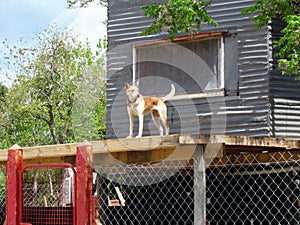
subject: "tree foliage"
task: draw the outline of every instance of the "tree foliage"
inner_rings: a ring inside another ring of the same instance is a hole
[[[300,3],[296,0],[288,0],[284,1],[280,0],[256,0],[256,4],[250,7],[243,10],[243,13],[255,13],[258,15],[253,18],[259,28],[260,28],[266,25],[274,18],[279,16],[286,24],[286,27],[282,31],[282,37],[273,45],[279,49],[279,53],[276,55],[280,57],[279,61],[279,67],[282,71],[283,75],[295,75],[297,79],[300,79],[300,17]]]
[[[298,81],[300,78],[300,24],[300,14],[296,15],[290,15],[284,18],[285,23],[286,22],[287,26],[282,30],[283,36],[276,44],[276,47],[280,48],[278,55],[281,59],[278,60],[279,64],[279,67],[282,71],[283,75],[295,75]]]
[[[67,0],[67,3],[69,8],[80,7],[87,7],[90,3],[96,1],[94,0]],[[100,5],[105,6],[107,5],[107,0],[97,0]]]
[[[2,116],[0,116],[0,138],[5,141],[2,142],[2,148],[10,147],[12,144],[17,143],[24,146],[65,143],[70,142],[103,138],[105,127],[105,82],[104,55],[99,52],[94,54],[88,42],[79,42],[76,36],[70,30],[62,29],[52,26],[45,30],[36,37],[37,42],[34,48],[18,47],[14,46],[10,47],[6,42],[2,42],[8,51],[2,52],[2,58],[6,63],[8,69],[5,70],[7,74],[14,74],[15,78],[5,97],[1,103]]]
[[[300,80],[300,66],[299,58],[300,46],[299,42],[300,38],[300,5],[298,0],[256,0],[256,3],[252,6],[243,10],[243,14],[250,13],[256,14],[254,20],[260,29],[261,28],[266,25],[275,17],[280,16],[286,24],[286,28],[282,30],[282,38],[273,45],[279,49],[278,57],[280,57],[279,61],[279,67],[284,75],[295,75]],[[213,20],[213,18],[208,15],[207,10],[211,5],[212,1],[192,0],[169,0],[165,3],[151,4],[141,7],[144,11],[144,15],[153,19],[151,26],[145,29],[142,33],[145,35],[161,33],[165,33],[169,34],[170,40],[173,41],[175,35],[181,32],[192,34],[200,30],[203,24],[210,24],[218,27],[218,23]]]
[[[5,95],[7,94],[8,90],[8,88],[4,85],[1,83],[0,84],[0,108],[3,102],[4,104],[5,100]]]
[[[212,1],[180,0],[168,0],[168,3],[151,4],[141,7],[144,11],[144,15],[153,19],[151,26],[145,29],[142,33],[146,35],[161,33],[165,33],[169,34],[169,38],[172,42],[176,34],[182,32],[192,34],[200,30],[203,24],[210,24],[215,26],[219,26],[217,22],[213,20],[211,16],[208,15],[207,10],[211,5]]]
[[[249,13],[256,14],[258,15],[254,17],[254,20],[257,24],[259,28],[260,28],[266,25],[274,18],[278,15],[279,15],[283,18],[285,18],[289,16],[289,15],[293,15],[299,13],[300,7],[294,0],[288,0],[284,1],[280,0],[256,0],[256,3],[250,7],[243,9],[242,14]]]

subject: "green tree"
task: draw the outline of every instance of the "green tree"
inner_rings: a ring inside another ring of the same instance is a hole
[[[266,25],[274,18],[280,16],[282,20],[286,23],[286,27],[282,31],[282,37],[273,46],[279,49],[278,57],[279,67],[282,71],[283,75],[295,75],[297,79],[300,79],[300,46],[299,42],[300,38],[300,3],[296,0],[288,0],[284,1],[280,0],[256,0],[256,4],[243,10],[243,14],[250,13],[256,14],[254,20],[260,29],[261,28]],[[201,29],[201,25],[206,23],[218,26],[218,25],[207,13],[207,8],[211,6],[212,1],[192,0],[168,0],[168,3],[150,4],[141,8],[144,10],[144,15],[153,19],[151,26],[147,28],[142,33],[146,35],[160,33],[168,33],[171,41],[173,41],[175,35],[181,32],[191,34]]]
[[[0,84],[0,121],[2,121],[4,120],[5,104],[6,95],[8,92],[8,88],[4,85],[1,82]],[[0,148],[1,150],[1,146],[5,146],[10,145],[10,143],[6,143],[7,138],[2,138],[2,141],[0,138]],[[3,126],[0,126],[0,137],[5,137],[6,133],[5,128],[4,130]]]
[[[0,104],[2,104],[3,103],[5,99],[5,95],[7,94],[8,90],[8,88],[4,85],[1,83],[0,84]]]
[[[170,41],[173,41],[176,34],[182,32],[192,34],[200,30],[203,24],[210,24],[216,26],[220,26],[212,17],[208,15],[207,10],[211,5],[212,1],[206,1],[198,0],[200,1],[190,0],[168,0],[167,3],[154,4],[150,4],[142,7],[144,11],[144,15],[153,19],[151,26],[145,29],[142,33],[145,35],[161,33],[165,33],[169,34]]]
[[[94,0],[67,0],[68,7],[70,8],[78,6],[81,7],[87,7],[90,3],[96,1]],[[97,0],[97,1],[100,5],[105,6],[107,5],[107,0]]]
[[[250,7],[243,10],[243,13],[254,13],[258,15],[254,19],[258,26],[260,28],[270,23],[271,20],[277,17],[279,17],[286,23],[286,27],[282,31],[282,37],[273,45],[279,49],[279,53],[276,55],[280,57],[279,61],[279,67],[282,71],[283,75],[295,75],[297,79],[300,79],[300,13],[300,3],[296,0],[256,0],[256,4]]]
[[[104,95],[105,82],[104,55],[99,51],[94,54],[88,42],[80,42],[72,31],[64,29],[59,29],[55,26],[51,26],[35,37],[37,41],[34,48],[19,48],[15,46],[11,47],[5,42],[5,46],[7,46],[7,51],[2,54],[7,63],[10,74],[13,69],[15,79],[5,98],[5,110],[0,123],[3,131],[5,129],[6,137],[10,139],[9,143],[17,143],[23,146],[64,143],[77,141],[81,141],[85,139],[92,140],[99,138],[99,126],[105,130],[105,124],[102,119],[97,125],[95,121],[100,118],[105,118],[105,111],[97,111],[101,101],[105,101],[105,93]]]
[[[253,18],[260,28],[266,25],[275,17],[280,16],[286,24],[286,28],[282,30],[283,36],[273,45],[279,49],[279,67],[282,71],[283,75],[295,75],[297,79],[300,79],[300,54],[299,56],[300,46],[299,42],[300,38],[300,5],[298,0],[256,0],[256,3],[252,6],[243,10],[243,13],[252,13],[258,15]],[[192,34],[195,32],[200,30],[203,24],[210,24],[216,26],[220,26],[213,18],[208,15],[207,10],[211,5],[213,1],[195,0],[169,0],[165,3],[150,4],[142,7],[144,11],[144,16],[149,17],[153,19],[152,24],[142,32],[145,35],[161,33],[167,33],[172,42],[175,36],[175,35],[181,32]],[[67,0],[69,7],[73,7],[79,4],[80,7],[84,7],[95,0]],[[106,4],[107,0],[98,0],[100,4]]]

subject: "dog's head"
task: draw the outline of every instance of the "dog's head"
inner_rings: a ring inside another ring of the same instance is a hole
[[[139,89],[138,85],[139,86],[138,82],[132,85],[127,84],[129,83],[125,83],[126,94],[128,99],[131,101],[135,99],[139,96]]]

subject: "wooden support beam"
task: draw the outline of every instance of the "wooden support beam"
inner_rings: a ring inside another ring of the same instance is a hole
[[[162,137],[158,136],[152,136],[140,138],[128,138],[111,140],[95,141],[90,143],[93,145],[93,152],[95,156],[95,162],[105,162],[109,165],[113,165],[120,162],[131,163],[157,162],[172,156],[182,158],[187,158],[190,153],[190,149],[199,144],[205,145],[205,157],[208,158],[220,157],[226,154],[242,152],[257,153],[265,150],[272,151],[300,150],[300,141],[296,140],[281,139],[277,138],[257,137],[242,137],[218,135],[192,135],[184,134],[176,135],[177,134]],[[66,161],[74,165],[76,153],[76,144],[63,144],[61,145],[53,145],[29,147],[23,148],[24,164],[41,163],[62,162]],[[6,164],[7,158],[7,150],[0,150],[0,164]]]
[[[137,151],[147,151],[155,149],[160,149],[165,148],[174,147],[178,146],[179,135],[170,135],[168,136],[162,136],[164,137],[156,136],[152,136],[140,138],[129,138],[112,140],[108,140],[104,142],[105,149],[110,153],[115,152]]]
[[[156,136],[152,137],[152,136],[140,138],[120,139],[98,141],[89,142],[93,145],[93,149],[94,154],[107,154],[127,152],[146,151],[151,151],[157,149],[173,149],[178,145],[178,141],[179,135],[171,135],[169,136],[163,136],[165,137]],[[62,158],[76,155],[76,142],[71,144],[49,145],[41,146],[27,147],[23,148],[24,161],[26,161],[51,158]],[[7,158],[7,150],[0,150],[0,162],[6,162]]]
[[[60,145],[48,145],[42,146],[28,147],[24,147],[23,150],[23,156],[24,162],[28,163],[33,164],[32,161],[34,161],[34,163],[39,162],[39,160],[43,162],[47,161],[46,159],[54,158],[58,159],[60,158],[61,159],[68,156],[75,156],[76,154],[76,145],[78,144],[62,144]],[[7,160],[7,155],[8,151],[6,150],[0,150],[0,163],[8,161]],[[61,161],[60,159],[59,162]]]
[[[296,149],[300,149],[300,141],[298,140],[294,140],[279,138],[260,137],[242,136],[236,136],[214,135],[180,135],[179,140],[179,144],[197,144],[224,143],[227,147],[227,145],[238,146],[261,147],[265,147],[284,148],[289,150]]]
[[[194,150],[194,145],[190,146],[183,146],[163,148],[156,149],[149,151],[142,151],[120,152],[114,152],[105,154],[103,153],[94,153],[94,165],[110,166],[122,164],[139,164],[141,165],[147,163],[156,163],[160,162],[164,160],[186,160],[192,157]]]
[[[221,157],[214,159],[214,161],[210,166],[211,168],[216,167],[223,167],[227,165],[234,166],[234,165],[239,166],[249,166],[262,165],[266,163],[269,165],[276,164],[276,165],[281,164],[287,165],[289,164],[293,164],[296,162],[300,162],[300,151],[278,151],[276,152],[263,152],[252,154],[247,153],[245,154],[233,154],[227,157]]]
[[[206,165],[204,155],[204,149],[203,145],[197,145],[197,146],[194,153],[194,224],[201,224],[205,225],[206,223]]]

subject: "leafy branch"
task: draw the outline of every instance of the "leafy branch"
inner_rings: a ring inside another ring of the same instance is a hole
[[[296,79],[300,80],[300,56],[299,54],[300,50],[300,46],[299,42],[300,38],[300,6],[298,0],[288,0],[284,1],[280,0],[256,0],[256,4],[250,7],[244,9],[242,12],[244,14],[248,13],[257,14],[254,18],[254,20],[257,24],[258,28],[261,28],[269,23],[272,19],[280,17],[286,24],[286,27],[281,31],[282,35],[279,40],[274,42],[274,47],[279,49],[279,53],[274,56],[281,57],[278,61],[278,66],[282,71],[282,75],[296,76]]]
[[[90,4],[90,3],[96,1],[94,0],[67,0],[68,8],[81,7],[79,8],[86,7]],[[106,6],[107,4],[107,0],[98,0],[99,4],[103,6]]]
[[[200,30],[203,24],[209,24],[218,27],[219,25],[212,17],[208,15],[207,10],[211,5],[212,1],[180,0],[168,0],[168,3],[152,4],[147,5],[140,8],[144,11],[144,15],[153,19],[151,26],[145,29],[142,34],[146,35],[162,33],[168,33],[170,41],[173,41],[176,35],[181,32],[190,34],[191,35],[195,33]]]
[[[279,39],[279,41],[275,43],[275,47],[276,47],[280,48],[280,52],[276,55],[282,58],[278,60],[279,64],[279,67],[282,71],[283,75],[295,75],[297,80],[300,80],[300,14],[297,15],[292,15],[288,16],[284,19],[287,25],[282,31],[284,35],[283,37]]]

